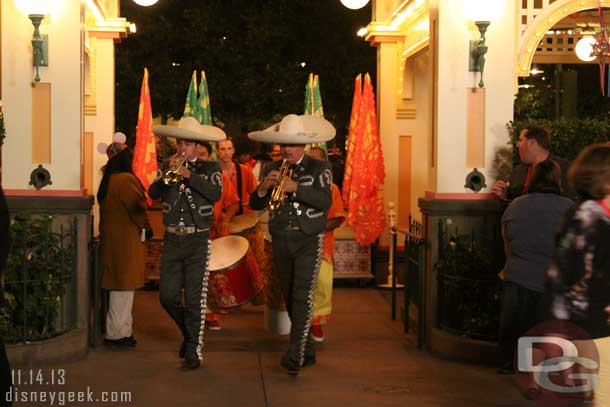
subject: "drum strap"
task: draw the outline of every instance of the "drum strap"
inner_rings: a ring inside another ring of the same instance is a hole
[[[238,161],[234,161],[236,168],[237,187],[238,191],[239,201],[239,208],[237,214],[238,215],[244,214],[243,213],[243,204],[242,187],[243,183],[240,165]]]

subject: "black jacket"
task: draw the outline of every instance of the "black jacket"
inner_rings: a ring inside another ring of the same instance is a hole
[[[332,174],[329,163],[304,156],[294,178],[299,182],[296,193],[287,194],[283,208],[276,214],[270,214],[269,228],[271,233],[283,230],[292,222],[296,221],[301,230],[308,235],[323,233],[325,230],[327,210],[330,208],[332,199]],[[257,190],[250,195],[250,208],[260,210],[266,208],[272,189],[270,188],[265,196],[260,197]],[[271,163],[263,168],[260,179],[263,180],[270,171],[280,169],[282,161],[277,161]]]
[[[514,167],[509,180],[510,184],[507,190],[507,199],[511,200],[524,194],[523,189],[525,181],[527,177],[528,169],[528,165],[521,163]],[[548,159],[555,161],[560,166],[561,172],[561,184],[562,190],[561,195],[566,197],[574,201],[577,199],[577,195],[573,189],[569,185],[567,179],[567,173],[571,162],[551,154]]]
[[[195,224],[185,226],[196,226],[200,228],[208,228],[212,226],[214,220],[213,215],[213,204],[220,199],[222,192],[222,176],[220,167],[218,163],[198,160],[190,167],[191,177],[176,185],[172,186],[165,185],[161,176],[151,184],[148,192],[152,199],[163,199],[163,221],[166,226],[178,224],[181,210],[186,211],[190,214]],[[185,186],[184,191],[179,190],[181,183]]]

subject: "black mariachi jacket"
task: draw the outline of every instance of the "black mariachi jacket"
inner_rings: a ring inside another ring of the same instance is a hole
[[[278,214],[270,214],[269,224],[271,233],[283,230],[288,226],[290,220],[296,220],[300,229],[308,235],[323,233],[325,230],[327,210],[330,208],[332,199],[332,174],[329,163],[304,156],[299,166],[296,177],[298,184],[296,193],[287,194],[283,207]],[[250,208],[257,210],[266,208],[272,189],[271,187],[265,196],[260,197],[255,190],[250,196]],[[260,179],[263,180],[270,171],[279,169],[283,161],[278,161],[269,164],[263,168]]]
[[[190,163],[189,168],[192,176],[173,186],[164,185],[162,176],[156,179],[150,187],[148,193],[152,199],[163,199],[163,221],[165,225],[178,225],[181,215],[181,211],[188,211],[196,225],[185,224],[188,226],[196,226],[203,229],[211,227],[214,221],[213,212],[214,203],[220,199],[222,192],[222,176],[220,167],[218,163],[205,161],[197,159],[194,163]],[[169,164],[165,163],[161,175]],[[186,186],[181,192],[180,185]]]

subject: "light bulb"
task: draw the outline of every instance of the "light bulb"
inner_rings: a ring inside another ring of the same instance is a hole
[[[359,9],[365,6],[369,1],[370,0],[341,0],[341,3],[346,7],[350,9]]]
[[[150,6],[155,4],[159,0],[133,0],[135,3],[141,6]]]
[[[591,55],[593,49],[592,45],[596,43],[596,39],[591,36],[585,36],[579,40],[576,44],[575,49],[576,54],[579,59],[585,62],[589,62],[595,60],[596,56]]]

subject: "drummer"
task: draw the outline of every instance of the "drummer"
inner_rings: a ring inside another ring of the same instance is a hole
[[[248,165],[241,164],[234,159],[235,152],[234,143],[231,137],[217,143],[217,152],[220,165],[224,176],[229,179],[233,187],[238,191],[239,199],[239,204],[238,215],[247,215],[240,219],[236,219],[235,229],[235,233],[239,233],[248,239],[252,250],[248,255],[247,263],[251,270],[255,268],[259,269],[263,269],[263,275],[268,276],[269,262],[264,250],[264,236],[261,226],[259,225],[247,232],[241,231],[242,225],[238,224],[238,221],[245,220],[244,224],[249,224],[250,219],[243,219],[255,215],[255,211],[249,207],[250,194],[256,191],[257,185],[257,181],[252,168]],[[257,305],[261,305],[265,302],[263,292],[252,300],[252,304]]]
[[[211,230],[211,239],[229,235],[229,225],[239,209],[239,198],[233,185],[223,172],[222,176],[223,188],[221,198],[214,204],[214,224]],[[210,330],[216,331],[221,330],[220,314],[211,310],[209,307],[206,307],[205,314],[206,327]],[[210,143],[204,141],[198,143],[198,156],[200,160],[209,161],[212,153],[212,147]]]
[[[249,200],[250,194],[256,190],[257,186],[257,182],[251,167],[245,164],[241,164],[234,160],[235,149],[232,138],[229,138],[217,143],[217,151],[219,163],[223,173],[230,181],[238,193],[240,201],[239,206],[238,215],[250,213],[255,212],[249,208]]]
[[[282,190],[282,194],[274,194],[279,208],[270,214],[269,228],[272,236],[273,257],[279,274],[284,298],[291,323],[289,351],[280,359],[280,365],[291,375],[297,375],[300,368],[314,364],[316,359],[313,341],[308,340],[312,313],[313,296],[321,262],[323,238],[325,232],[327,212],[331,205],[332,172],[328,163],[310,158],[304,155],[305,145],[309,143],[319,143],[328,141],[335,137],[335,129],[329,122],[321,117],[289,115],[283,118],[281,122],[265,130],[249,133],[251,139],[266,143],[280,143],[282,159],[266,167],[257,191],[250,196],[250,206],[254,209],[262,209],[266,207],[276,186]],[[279,180],[280,170],[290,166],[295,172],[294,177],[285,177]]]
[[[184,356],[183,369],[196,369],[200,367],[202,358],[204,321],[203,311],[207,303],[207,290],[210,228],[213,222],[213,204],[220,198],[222,191],[222,177],[220,168],[217,163],[205,162],[197,159],[197,141],[219,141],[225,138],[225,134],[220,128],[200,124],[193,117],[185,117],[180,120],[178,127],[163,125],[154,126],[152,130],[156,135],[179,138],[178,153],[165,165],[160,177],[149,187],[149,196],[154,199],[162,199],[165,234],[161,261],[162,267],[159,287],[161,304],[182,332],[184,338],[179,353],[180,358]],[[184,288],[184,305],[181,292]]]

